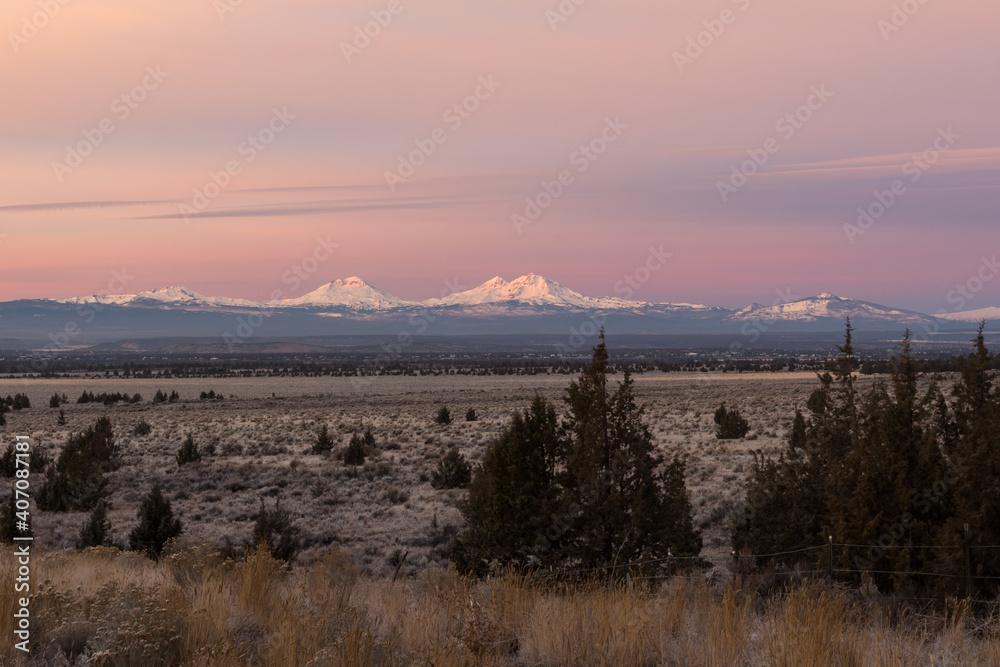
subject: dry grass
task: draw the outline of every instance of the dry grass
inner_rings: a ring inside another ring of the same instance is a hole
[[[529,376],[370,377],[364,394],[347,378],[280,378],[172,380],[112,379],[33,379],[0,384],[0,393],[26,392],[34,408],[8,414],[7,433],[32,434],[34,446],[54,453],[72,431],[83,430],[103,414],[111,417],[124,452],[124,466],[111,476],[111,529],[120,542],[135,522],[135,507],[154,480],[159,483],[185,524],[186,533],[220,548],[247,540],[261,498],[279,499],[299,524],[306,541],[304,559],[314,559],[331,549],[347,551],[363,570],[379,577],[393,572],[392,553],[409,550],[406,573],[446,566],[445,547],[461,519],[455,506],[462,492],[434,490],[428,482],[441,457],[453,446],[472,462],[480,460],[489,441],[503,429],[512,411],[524,408],[537,390],[561,406],[570,377],[563,375]],[[722,564],[729,551],[727,524],[735,499],[741,498],[752,449],[776,452],[797,404],[802,404],[816,384],[813,374],[769,374],[648,373],[636,377],[638,397],[650,407],[647,416],[658,446],[666,455],[677,451],[688,459],[688,479],[697,525],[704,530],[707,559]],[[323,424],[342,448],[353,432],[372,427],[378,446],[366,465],[353,473],[334,458],[311,454],[310,447]],[[78,514],[34,513],[35,530],[48,548],[72,548],[85,517]],[[74,400],[82,391],[142,393],[146,401],[135,405],[65,405],[67,425],[56,425],[58,411],[47,407],[49,397],[58,390]],[[755,430],[743,441],[720,442],[714,439],[713,411],[722,402],[741,408]],[[199,446],[214,445],[217,453],[178,469],[173,456],[190,430]],[[150,399],[157,389],[180,392],[181,403],[152,405]],[[432,419],[441,405],[449,406],[458,419],[449,427],[436,426]],[[198,401],[198,393],[211,388],[227,396],[224,401]],[[132,430],[141,419],[153,426],[149,436],[132,436]],[[467,423],[460,417],[473,407],[481,419]]]
[[[731,587],[719,589],[703,581],[676,578],[654,588],[624,584],[547,585],[508,571],[488,581],[467,580],[450,571],[432,570],[397,584],[363,574],[336,551],[314,562],[290,568],[261,551],[240,562],[224,561],[203,546],[179,543],[159,563],[107,548],[75,553],[40,553],[33,558],[35,585],[32,606],[34,655],[24,664],[41,665],[439,665],[776,665],[995,665],[1000,657],[1000,627],[996,615],[976,623],[961,605],[948,618],[890,617],[880,606],[860,602],[857,595],[822,583],[808,583],[766,600]],[[0,548],[0,586],[12,586],[14,560],[10,546]],[[12,599],[5,594],[0,603],[0,635],[12,637]],[[11,641],[0,643],[0,658],[5,664],[17,660]]]

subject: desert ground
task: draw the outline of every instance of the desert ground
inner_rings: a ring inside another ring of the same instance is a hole
[[[402,553],[407,553],[405,573],[446,566],[446,546],[462,520],[456,506],[465,492],[433,489],[429,479],[444,453],[456,446],[471,463],[479,462],[489,441],[503,429],[513,411],[523,409],[537,391],[561,406],[571,375],[445,376],[350,378],[280,378],[163,380],[120,379],[16,380],[0,383],[0,394],[22,392],[30,396],[32,408],[8,413],[3,442],[18,434],[31,434],[34,445],[55,456],[70,433],[83,430],[104,414],[110,417],[123,452],[123,464],[111,477],[111,524],[117,540],[124,542],[142,495],[157,481],[184,523],[186,535],[215,547],[239,546],[248,539],[262,497],[270,505],[277,499],[291,514],[303,535],[302,561],[311,561],[332,549],[346,552],[363,571],[377,575],[392,572]],[[813,373],[651,373],[636,376],[637,392],[658,445],[666,456],[680,451],[688,462],[688,485],[698,527],[703,530],[706,558],[723,568],[729,552],[728,518],[741,499],[752,451],[778,452],[795,410],[818,384]],[[39,543],[49,549],[72,548],[85,514],[34,512],[34,525]],[[713,412],[723,402],[744,412],[753,430],[739,441],[718,441],[714,435]],[[376,451],[357,469],[344,466],[337,455],[353,434],[370,427],[375,435]],[[75,404],[82,391],[140,393],[144,401],[129,405]],[[174,455],[189,432],[202,450],[215,448],[199,462],[178,467]],[[337,443],[332,456],[311,454],[311,446],[324,423]],[[47,406],[53,393],[67,394],[64,427],[57,424],[59,410]],[[448,406],[455,420],[449,427],[433,423],[440,406]],[[156,390],[180,393],[179,402],[152,404]],[[153,426],[150,435],[134,436],[133,428],[142,420]],[[225,396],[224,400],[198,400],[201,392],[212,390]],[[478,421],[464,421],[469,407],[477,411]]]

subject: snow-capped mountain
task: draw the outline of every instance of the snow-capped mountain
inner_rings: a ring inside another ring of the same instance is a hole
[[[477,306],[491,304],[524,304],[538,306],[572,307],[582,309],[623,308],[634,307],[636,303],[617,298],[597,298],[587,297],[547,278],[532,273],[508,282],[498,276],[473,289],[455,293],[439,299],[432,299],[424,302],[426,306]]]
[[[302,296],[260,303],[245,299],[206,296],[187,288],[174,286],[133,294],[88,296],[65,299],[37,299],[0,303],[0,338],[78,345],[118,340],[124,336],[213,336],[232,341],[261,336],[390,335],[402,340],[421,335],[552,334],[576,340],[582,332],[596,333],[601,327],[616,333],[719,335],[738,341],[760,333],[818,333],[839,335],[848,316],[860,331],[901,333],[905,329],[929,331],[964,331],[972,321],[1000,319],[1000,307],[952,314],[945,319],[824,293],[809,298],[768,306],[754,303],[740,310],[683,303],[654,303],[608,296],[587,296],[535,273],[507,281],[499,276],[469,290],[419,302],[404,300],[377,288],[358,277],[334,280]],[[101,304],[95,315],[83,306]],[[72,335],[66,328],[75,323]]]
[[[260,306],[255,302],[244,299],[224,297],[207,297],[182,286],[170,286],[133,294],[94,295],[52,300],[59,303],[70,304],[135,305],[176,307],[191,306],[251,308]]]
[[[328,308],[332,307],[362,311],[391,310],[416,305],[412,302],[405,301],[374,287],[359,277],[354,276],[343,280],[338,279],[324,285],[300,297],[269,302],[268,307],[295,307]]]
[[[950,313],[939,315],[940,318],[956,322],[962,322],[977,323],[984,320],[989,321],[995,321],[1000,320],[1000,307],[988,307],[980,309]]]
[[[423,301],[424,307],[472,307],[493,305],[506,306],[517,306],[521,305],[594,311],[643,310],[651,308],[690,310],[713,310],[706,306],[694,304],[656,304],[614,297],[587,297],[555,281],[536,274],[530,273],[508,282],[499,275],[472,289],[454,293],[442,298]]]
[[[753,304],[732,314],[729,319],[740,321],[786,322],[811,323],[827,320],[843,322],[849,317],[856,323],[876,321],[912,326],[933,319],[928,316],[920,313],[892,308],[873,303],[840,297],[829,293],[823,293],[816,296],[795,301],[768,306]]]

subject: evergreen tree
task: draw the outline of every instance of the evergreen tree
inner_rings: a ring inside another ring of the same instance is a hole
[[[176,461],[178,466],[189,463],[196,462],[201,460],[201,453],[198,448],[191,433],[188,433],[186,438],[176,455]]]
[[[137,514],[139,522],[129,534],[129,550],[141,552],[149,558],[157,559],[161,553],[167,541],[179,535],[182,530],[181,521],[173,516],[170,502],[163,495],[158,485],[154,485],[149,492],[143,499]]]
[[[272,557],[282,560],[291,561],[300,548],[299,530],[292,524],[291,515],[276,500],[273,509],[266,508],[263,498],[260,500],[260,508],[256,517],[250,544],[252,551],[264,545],[268,545]]]
[[[554,408],[539,395],[523,414],[515,414],[511,423],[489,447],[473,477],[467,501],[460,506],[467,525],[452,549],[452,558],[461,571],[483,572],[489,563],[537,564],[606,569],[643,561],[648,569],[663,572],[697,564],[702,540],[692,521],[682,461],[675,457],[668,465],[655,451],[652,435],[634,398],[634,383],[627,368],[619,387],[609,395],[607,377],[608,356],[603,334],[591,361],[571,384],[566,397],[570,415],[564,426],[559,423]],[[687,558],[670,562],[670,557]]]
[[[329,433],[328,427],[324,423],[312,447],[312,452],[315,454],[324,454],[330,452],[334,446],[334,442]]]
[[[70,435],[55,464],[47,467],[44,480],[35,499],[39,509],[46,511],[84,511],[92,509],[98,501],[106,496],[106,473],[116,469],[120,463],[120,455],[110,420],[106,417],[101,417],[83,433]]]
[[[550,529],[550,516],[556,505],[555,466],[562,446],[558,421],[554,408],[540,395],[536,395],[530,407],[519,413],[515,412],[511,422],[487,448],[482,464],[476,469],[471,482],[468,499],[459,504],[459,508],[467,524],[452,546],[450,557],[462,573],[484,573],[492,562],[521,564],[553,562],[557,553],[550,542],[559,540],[559,535]]]
[[[723,402],[714,414],[714,421],[717,425],[716,434],[716,438],[722,440],[735,439],[739,439],[746,435],[750,430],[750,426],[746,419],[742,417],[738,410],[728,410]]]
[[[989,371],[993,360],[985,344],[985,323],[981,323],[974,342],[975,348],[963,367],[961,379],[954,387],[954,426],[957,437],[951,444],[948,452],[954,464],[949,476],[955,490],[956,513],[942,537],[948,543],[965,544],[965,526],[968,526],[972,574],[978,577],[1000,577],[1000,550],[991,547],[1000,544],[1000,450],[997,435],[1000,431],[1000,387],[995,385],[995,375]],[[964,563],[953,562],[948,571],[964,573]],[[974,584],[978,590],[988,590],[988,580],[977,579]]]
[[[442,425],[448,425],[452,423],[452,418],[449,410],[446,406],[442,406],[437,414],[435,418],[435,423]]]
[[[83,525],[76,545],[78,549],[99,546],[111,546],[110,524],[107,518],[107,503],[102,500],[96,504],[88,519]]]
[[[439,463],[437,470],[431,476],[431,486],[436,489],[446,489],[463,488],[469,485],[471,481],[472,470],[470,465],[456,448],[452,448]]]
[[[353,434],[349,444],[343,456],[343,461],[345,465],[354,466],[359,466],[364,464],[366,456],[363,439],[357,433]]]

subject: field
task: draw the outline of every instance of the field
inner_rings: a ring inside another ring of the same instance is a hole
[[[124,465],[112,475],[110,524],[121,541],[134,523],[139,498],[157,481],[185,524],[187,534],[218,548],[246,541],[262,497],[271,505],[277,498],[296,520],[306,543],[301,558],[306,562],[333,548],[347,552],[365,572],[378,575],[392,572],[401,552],[407,552],[406,572],[445,566],[444,548],[461,519],[456,506],[463,492],[434,490],[429,477],[446,451],[455,446],[472,462],[480,459],[488,442],[503,428],[513,410],[523,409],[537,391],[561,405],[569,375],[485,377],[449,376],[363,378],[282,378],[171,380],[165,381],[97,379],[24,381],[0,385],[0,393],[26,392],[33,408],[8,414],[7,434],[31,434],[35,446],[55,454],[71,432],[83,430],[103,414],[111,418],[124,453]],[[752,450],[776,451],[795,411],[817,384],[813,373],[756,374],[651,373],[637,376],[637,391],[657,442],[664,453],[682,452],[688,460],[689,488],[709,560],[723,565],[728,554],[727,518],[740,496]],[[35,526],[41,543],[55,549],[72,547],[86,515],[36,513]],[[713,412],[723,402],[741,409],[754,430],[741,441],[717,441],[714,436]],[[356,470],[344,466],[335,454],[352,436],[371,427],[378,452]],[[84,391],[140,393],[145,400],[135,405],[75,405],[76,397]],[[189,431],[201,448],[214,444],[216,454],[179,468],[173,457]],[[338,442],[332,457],[311,454],[311,446],[324,423]],[[65,426],[57,426],[58,410],[46,406],[55,392],[66,393]],[[181,402],[151,404],[157,389],[179,392]],[[448,406],[456,420],[449,426],[436,425],[433,419],[440,406]],[[133,436],[132,429],[143,419],[153,427],[148,436]],[[226,396],[225,400],[197,400],[201,392],[211,390]],[[463,418],[472,407],[479,419],[469,423]]]
[[[108,414],[123,447],[124,463],[111,477],[111,522],[116,541],[124,542],[142,495],[157,481],[184,523],[184,536],[159,562],[111,549],[72,550],[85,514],[34,512],[33,664],[154,665],[407,665],[818,665],[999,664],[1000,636],[997,612],[972,616],[961,602],[951,600],[945,615],[820,580],[782,593],[765,575],[743,578],[728,572],[728,520],[740,501],[752,451],[777,452],[794,413],[818,383],[812,373],[745,374],[653,373],[637,376],[637,392],[662,453],[682,452],[688,461],[688,487],[712,570],[655,584],[640,581],[571,586],[507,574],[476,583],[447,568],[446,546],[462,521],[456,506],[464,492],[435,490],[428,481],[442,455],[454,446],[475,463],[509,418],[538,392],[560,404],[570,377],[563,375],[480,377],[297,378],[213,379],[155,381],[87,378],[6,382],[0,393],[26,392],[34,407],[9,413],[2,442],[30,433],[34,445],[54,455],[68,436]],[[300,529],[305,547],[290,569],[260,551],[241,562],[223,561],[215,551],[245,544],[262,498],[288,508]],[[718,441],[714,436],[713,411],[723,402],[742,411],[754,429],[741,441]],[[337,455],[353,434],[372,428],[377,450],[359,469],[344,466]],[[142,403],[108,406],[73,402],[82,391],[142,393]],[[178,467],[174,455],[189,432],[202,449],[215,448],[199,462]],[[331,456],[311,454],[311,446],[324,423],[338,442]],[[14,555],[0,547],[2,586],[14,578]],[[47,401],[56,392],[69,396],[63,427]],[[0,631],[10,636],[14,599],[4,595]],[[157,389],[181,394],[179,402],[151,404]],[[441,406],[448,406],[456,420],[446,427],[433,420]],[[132,429],[143,419],[153,427],[149,436],[133,436]],[[15,659],[10,641],[0,646],[0,659]],[[223,394],[223,400],[199,400],[201,391]],[[463,420],[469,407],[477,412],[477,421]]]

